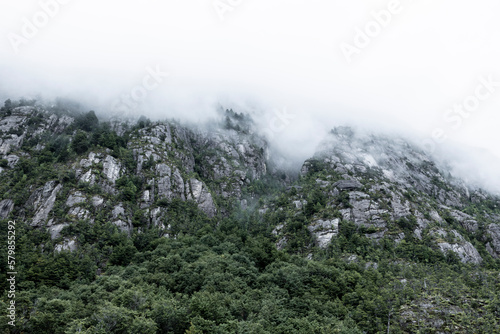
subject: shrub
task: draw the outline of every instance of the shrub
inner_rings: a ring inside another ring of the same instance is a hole
[[[90,143],[88,138],[85,132],[80,131],[79,130],[75,136],[74,135],[73,141],[71,145],[72,149],[78,154],[82,154],[86,152],[90,147]]]

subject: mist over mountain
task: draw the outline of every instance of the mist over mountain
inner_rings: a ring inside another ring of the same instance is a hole
[[[35,98],[51,100],[60,97],[76,100],[99,113],[146,115],[152,119],[179,118],[189,121],[204,120],[214,117],[218,105],[245,111],[259,110],[256,120],[262,129],[268,128],[276,110],[285,110],[295,117],[273,137],[277,145],[304,158],[312,153],[324,134],[337,125],[355,126],[379,133],[394,132],[410,136],[448,161],[456,147],[468,146],[490,151],[492,156],[500,157],[498,146],[498,75],[497,22],[493,15],[498,4],[490,0],[482,0],[472,6],[466,1],[445,1],[438,5],[430,1],[409,2],[401,1],[392,15],[384,1],[320,2],[308,4],[298,0],[267,3],[262,0],[250,3],[236,2],[226,7],[218,1],[203,3],[199,1],[193,7],[174,0],[140,7],[133,1],[81,2],[53,0],[48,8],[43,1],[3,2],[0,8],[1,34],[0,92],[7,98]],[[488,176],[472,179],[491,179],[497,176],[488,158],[475,157],[462,159],[471,164],[463,169]],[[386,15],[386,22],[377,34],[366,34],[365,30]],[[347,58],[343,50],[347,44],[358,51]],[[476,91],[485,97],[474,107]],[[455,108],[472,102],[471,107]],[[35,20],[49,16],[47,22]],[[451,149],[439,149],[454,143]]]
[[[222,333],[297,334],[308,333],[500,333],[500,131],[499,2],[492,0],[465,1],[355,0],[350,1],[304,0],[119,1],[7,0],[0,2],[0,235],[1,333],[180,333]]]
[[[29,333],[95,331],[100,328],[112,333],[131,332],[126,326],[150,333],[202,331],[228,333],[248,328],[266,333],[300,333],[329,330],[346,333],[390,331],[408,333],[423,329],[465,333],[472,327],[491,333],[498,325],[498,274],[500,251],[500,198],[464,179],[420,147],[400,136],[374,133],[346,126],[334,126],[323,138],[315,151],[298,165],[268,138],[251,115],[238,110],[218,108],[210,121],[195,124],[173,120],[153,120],[146,117],[98,117],[94,111],[81,112],[81,104],[62,99],[46,105],[28,99],[17,101],[8,99],[0,111],[0,192],[0,222],[7,233],[9,221],[18,221],[16,251],[23,255],[17,262],[21,295],[30,297],[17,301],[18,308],[31,310],[18,327]],[[47,314],[59,320],[39,324]],[[56,313],[53,308],[62,305],[65,311]],[[0,326],[8,330],[7,316]],[[280,298],[271,311],[265,308]]]

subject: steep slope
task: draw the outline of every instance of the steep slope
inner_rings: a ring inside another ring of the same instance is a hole
[[[275,167],[265,139],[258,135],[249,116],[228,110],[221,113],[221,120],[202,128],[166,121],[114,119],[104,123],[92,112],[79,113],[58,105],[49,107],[23,101],[6,103],[0,112],[0,225],[6,236],[8,220],[16,220],[16,251],[18,326],[12,330],[3,314],[0,331],[16,333],[194,333],[404,333],[429,332],[452,333],[495,333],[500,327],[500,199],[451,176],[446,165],[442,165],[404,139],[356,132],[343,126],[333,129],[313,157],[303,163],[301,170],[287,171]],[[0,307],[7,308],[6,263],[2,262],[1,284],[4,289]],[[7,254],[7,243],[1,243],[0,249]]]
[[[97,130],[98,121],[93,112],[73,117],[66,114],[57,115],[40,107],[24,106],[10,109],[1,120],[1,152],[6,162],[1,171],[6,177],[13,176],[12,182],[5,183],[4,199],[0,204],[3,211],[2,216],[7,217],[14,208],[21,219],[30,221],[32,226],[48,229],[53,240],[59,240],[61,230],[76,221],[88,220],[91,224],[97,219],[108,220],[129,234],[136,228],[161,227],[165,234],[170,234],[167,208],[173,200],[191,201],[210,219],[220,211],[223,215],[231,201],[241,197],[242,187],[266,173],[266,146],[264,141],[255,135],[222,128],[212,131],[192,130],[175,123],[140,120],[135,127],[128,122],[115,122],[110,126],[105,124]],[[47,173],[46,177],[35,180],[20,180],[29,187],[19,194],[20,185],[10,188],[17,180],[17,176],[29,175],[37,168]],[[75,249],[74,237],[67,237],[59,242],[59,249]],[[17,173],[16,167],[21,168],[23,175]]]
[[[423,242],[431,249],[439,250],[445,255],[452,251],[464,263],[480,264],[483,260],[479,251],[472,245],[471,241],[477,242],[483,254],[498,259],[497,236],[500,220],[498,213],[500,200],[478,189],[469,189],[462,181],[453,178],[438,168],[429,156],[404,140],[371,135],[355,134],[351,128],[335,128],[314,157],[305,162],[301,171],[301,180],[289,199],[288,208],[292,208],[285,219],[291,219],[299,213],[304,213],[311,222],[308,228],[316,237],[316,243],[321,247],[326,247],[330,239],[337,234],[340,221],[354,223],[358,229],[365,231],[364,236],[380,244],[382,239],[387,238],[396,242]],[[275,233],[281,237],[278,242],[279,247],[283,246],[287,237],[285,231],[286,224],[281,224]]]

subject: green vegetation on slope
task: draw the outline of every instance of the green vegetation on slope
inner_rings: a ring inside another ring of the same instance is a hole
[[[500,328],[500,261],[492,257],[485,248],[484,227],[489,221],[486,214],[499,214],[495,202],[488,200],[471,204],[463,211],[477,216],[479,228],[475,233],[468,233],[445,209],[441,211],[445,224],[463,233],[484,258],[480,265],[463,264],[454,252],[443,253],[436,247],[430,226],[421,232],[421,238],[415,238],[416,218],[412,215],[391,221],[387,218],[387,232],[379,241],[367,237],[380,231],[376,226],[357,225],[345,219],[340,211],[351,207],[349,193],[344,190],[332,196],[329,186],[319,187],[324,182],[334,183],[343,177],[320,160],[311,159],[309,171],[287,189],[280,174],[267,174],[244,185],[242,195],[247,202],[246,208],[237,199],[214,194],[216,205],[228,208],[211,218],[201,211],[195,201],[176,198],[155,198],[154,207],[165,211],[167,230],[151,222],[139,201],[142,193],[153,188],[142,175],[152,175],[157,162],[152,156],[142,164],[143,174],[136,173],[137,159],[128,145],[131,137],[152,124],[144,119],[120,135],[89,112],[75,117],[75,122],[56,135],[41,133],[24,141],[18,163],[11,169],[6,162],[0,162],[5,169],[0,180],[1,199],[12,199],[16,206],[8,218],[0,220],[0,234],[7,236],[7,220],[16,218],[17,324],[15,328],[8,325],[5,311],[0,316],[0,333],[369,333],[435,333],[437,326],[444,333],[497,333]],[[74,166],[90,152],[107,152],[122,163],[124,173],[115,181],[113,192],[99,185],[78,181]],[[32,193],[51,180],[62,186],[48,218],[68,223],[57,238],[52,238],[47,229],[29,225],[33,207],[26,206]],[[130,233],[120,230],[103,211],[86,202],[78,204],[94,218],[79,220],[69,214],[65,201],[76,190],[88,196],[101,196],[108,210],[122,203],[133,224]],[[318,248],[308,228],[310,221],[339,219],[338,233],[325,248]],[[215,152],[196,152],[194,170],[207,185],[220,186],[202,166]],[[390,200],[384,191],[370,191],[377,171],[368,169],[361,189],[388,207]],[[3,290],[0,308],[7,310],[6,260],[0,264],[0,285]],[[245,116],[228,111],[229,129],[246,132],[235,120],[246,121]],[[410,201],[425,197],[431,207],[440,209],[433,199],[416,191],[404,193]],[[27,123],[33,129],[44,122],[43,115],[35,112]],[[73,240],[78,246],[73,252],[56,248],[65,240]],[[181,166],[182,158],[168,151],[167,157]],[[11,101],[1,110],[4,115],[13,112]],[[5,236],[0,246],[0,254],[8,253]],[[287,244],[279,250],[276,246],[283,235]],[[281,235],[272,232],[281,223],[284,227]],[[296,206],[297,201],[305,203],[299,211]],[[183,143],[174,142],[179,152]],[[402,233],[404,237],[396,241],[394,237]],[[433,183],[439,185],[443,182],[436,178]]]

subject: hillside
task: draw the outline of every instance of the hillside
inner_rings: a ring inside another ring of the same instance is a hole
[[[377,134],[365,134],[346,127],[334,128],[312,157],[304,162],[300,171],[282,170],[276,165],[265,138],[259,135],[250,116],[230,110],[221,111],[220,121],[201,128],[170,121],[99,119],[93,111],[79,113],[63,105],[43,106],[30,101],[6,102],[0,113],[0,221],[3,235],[7,236],[8,221],[16,220],[16,328],[9,325],[4,311],[0,331],[7,333],[416,333],[500,333],[500,198],[456,178],[442,165],[404,139]],[[7,309],[7,262],[1,261],[2,309]],[[7,254],[7,237],[0,247]]]

